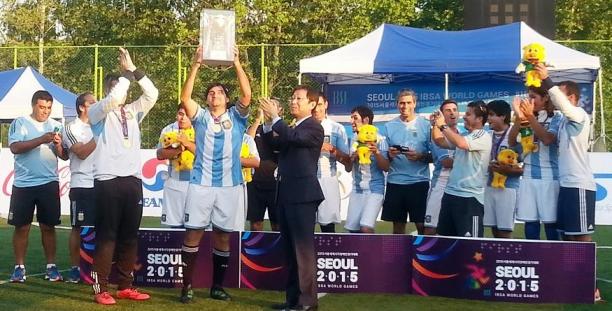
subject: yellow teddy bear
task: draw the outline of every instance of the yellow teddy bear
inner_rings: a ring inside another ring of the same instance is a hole
[[[377,143],[377,129],[374,125],[367,124],[363,125],[358,129],[357,140],[353,145],[353,149],[356,149],[357,153],[359,157],[359,164],[371,164],[371,152],[369,148],[368,143]]]
[[[172,131],[166,132],[160,140],[163,148],[179,148],[180,144],[178,140],[178,135],[181,134],[186,136],[189,141],[195,141],[195,133],[193,127],[188,129],[182,129],[178,131],[180,132]],[[195,157],[193,153],[188,150],[184,150],[179,154],[178,158],[171,160],[173,168],[178,171],[190,170],[193,168],[193,164]]]
[[[530,86],[541,87],[541,80],[538,74],[535,70],[535,66],[539,63],[544,63],[545,55],[545,50],[544,46],[538,43],[532,43],[523,47],[523,55],[522,62],[516,67],[515,72],[518,73],[525,72],[526,78],[525,85]]]
[[[497,156],[497,161],[499,164],[516,166],[518,162],[518,154],[511,149],[502,149]],[[507,176],[496,172],[494,172],[493,178],[491,183],[491,187],[496,188],[505,189],[505,183],[507,179]]]

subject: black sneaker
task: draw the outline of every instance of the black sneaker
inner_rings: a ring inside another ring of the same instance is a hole
[[[191,285],[190,285],[186,287],[183,287],[181,291],[180,302],[186,304],[191,303],[193,300],[193,291]]]
[[[223,288],[219,287],[212,287],[210,291],[210,296],[212,299],[226,301],[231,301],[232,299],[231,297]]]

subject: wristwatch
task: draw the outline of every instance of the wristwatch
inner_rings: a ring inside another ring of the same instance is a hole
[[[440,131],[443,131],[448,128],[448,125],[444,124],[439,126],[438,127]]]

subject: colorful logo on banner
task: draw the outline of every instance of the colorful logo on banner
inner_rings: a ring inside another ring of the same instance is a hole
[[[265,277],[269,275],[275,275],[269,279],[282,279],[286,277],[283,270],[284,263],[284,259],[280,245],[281,238],[280,234],[256,232],[244,232],[241,237],[243,246],[241,251],[240,260],[243,267],[240,277],[242,287],[253,289],[257,289],[256,283],[250,278],[250,271],[258,275],[262,275]],[[283,282],[276,282],[277,289],[282,289]]]
[[[414,293],[424,296],[436,296],[514,302],[570,302],[593,303],[595,271],[594,259],[595,255],[595,243],[556,243],[532,241],[471,239],[462,239],[416,236],[413,245],[415,251],[412,261],[412,288]]]
[[[93,280],[91,276],[92,269],[93,265],[93,257],[95,249],[95,231],[93,228],[85,227],[81,229],[80,235],[81,239],[80,258],[81,263],[80,264],[81,269],[80,270],[81,278],[85,284],[93,284]]]
[[[606,199],[608,195],[608,191],[606,185],[602,184],[601,182],[597,182],[596,185],[596,201],[602,201]],[[603,180],[607,179],[612,180],[612,174],[594,174],[594,178],[597,179]]]
[[[145,180],[143,180],[143,185],[147,190],[152,191],[159,191],[163,189],[164,182],[167,177],[167,164],[165,160],[159,160],[156,158],[152,158],[143,163],[142,169],[142,175]],[[149,180],[153,180],[152,184]]]

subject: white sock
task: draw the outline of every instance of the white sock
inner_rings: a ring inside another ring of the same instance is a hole
[[[25,269],[25,265],[15,265],[15,268],[20,268]]]
[[[49,269],[56,266],[54,263],[49,263],[51,264],[47,264],[46,267],[48,269]]]

